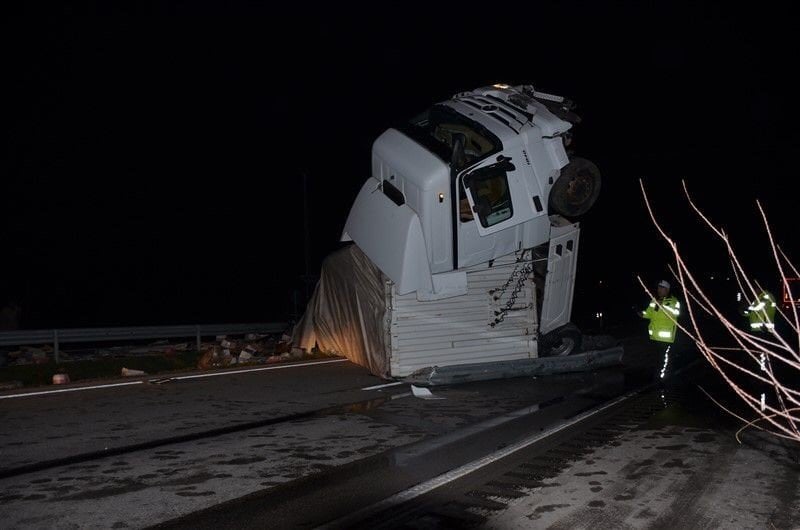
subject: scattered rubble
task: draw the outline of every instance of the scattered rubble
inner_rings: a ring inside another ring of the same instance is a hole
[[[273,336],[254,333],[250,333],[241,338],[233,338],[222,335],[216,337],[215,343],[211,344],[204,343],[201,349],[202,353],[196,367],[202,370],[225,367],[240,364],[269,363],[281,362],[293,357],[289,353],[290,345],[275,341]],[[284,338],[290,338],[284,334]]]
[[[197,367],[203,369],[226,366],[243,362],[264,362],[267,356],[275,352],[278,344],[273,336],[254,333],[250,333],[241,338],[236,338],[225,336],[217,336],[214,343],[205,342],[201,344],[201,356]],[[195,342],[170,343],[166,340],[159,340],[146,345],[138,344],[116,346],[75,348],[66,351],[62,348],[59,352],[59,361],[110,359],[138,356],[157,355],[168,357],[175,356],[183,352],[195,350]],[[43,364],[54,361],[54,352],[52,344],[38,346],[23,346],[11,351],[6,350],[0,351],[0,367],[9,366]],[[288,346],[284,345],[277,353],[288,351]]]
[[[202,370],[218,369],[236,365],[269,364],[301,359],[306,355],[305,351],[292,346],[290,336],[284,332],[283,336],[255,333],[235,336],[223,335],[216,336],[214,342],[202,342],[196,368]],[[167,357],[194,350],[195,342],[170,343],[163,339],[146,345],[138,344],[99,347],[73,348],[68,351],[59,350],[59,361],[122,359],[139,356],[150,356],[154,355]],[[3,350],[0,354],[0,366],[30,365],[47,363],[54,361],[54,353],[52,345],[23,346],[13,351]],[[51,379],[53,384],[70,384],[70,379],[63,369]],[[146,372],[125,367],[121,371],[121,377],[132,377],[148,375]]]
[[[121,375],[124,377],[128,377],[141,376],[147,375],[147,373],[141,370],[131,369],[129,369],[125,367],[123,367],[121,371]]]
[[[68,374],[64,373],[57,373],[52,376],[52,384],[57,385],[67,384],[71,382],[70,381]]]
[[[22,346],[17,350],[6,352],[3,355],[6,365],[11,366],[17,365],[44,364],[53,356],[53,348],[49,345],[35,347],[27,346]]]
[[[6,381],[0,382],[0,391],[7,390],[12,390],[24,387],[23,386],[23,383],[19,381],[14,380],[10,381]]]

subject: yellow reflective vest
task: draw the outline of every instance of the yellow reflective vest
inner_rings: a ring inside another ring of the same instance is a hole
[[[642,317],[649,320],[648,332],[651,340],[660,342],[673,343],[675,338],[677,326],[676,323],[680,313],[681,304],[675,296],[668,296],[657,302],[654,298],[642,313]]]
[[[751,330],[756,331],[762,331],[768,329],[774,329],[774,317],[776,310],[776,302],[774,296],[767,291],[762,291],[757,299],[744,310],[744,315],[748,317]]]

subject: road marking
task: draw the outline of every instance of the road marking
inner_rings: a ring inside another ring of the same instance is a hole
[[[549,430],[533,436],[440,475],[430,480],[398,493],[349,515],[316,528],[337,528],[348,527],[370,515],[392,508],[426,494],[433,490],[452,482],[495,462],[511,455],[611,407],[616,405],[640,393],[641,389],[622,396],[613,401],[579,415],[567,421],[561,422]]]
[[[378,385],[362,388],[361,390],[365,391],[372,390],[380,389],[404,384],[403,380],[402,381],[395,382],[384,384]]]
[[[304,363],[297,363],[288,365],[257,368],[225,371],[203,374],[173,377],[173,379],[177,380],[201,378],[213,377],[223,375],[237,374],[244,373],[273,370],[282,369],[286,369],[296,367],[301,367],[342,362],[347,362],[349,359],[336,359],[332,360],[320,361]]]
[[[98,385],[84,387],[72,388],[53,390],[33,392],[8,395],[4,395],[0,396],[0,399],[6,399],[31,396],[80,391],[93,389],[113,387],[136,385],[143,384],[145,381],[132,381],[134,382],[116,383],[114,384]]]
[[[236,370],[230,371],[223,371],[212,373],[172,377],[173,380],[178,380],[200,378],[237,374],[270,370],[284,369],[317,365],[342,362],[348,361],[348,359],[336,359],[332,360],[320,361],[305,363],[296,363],[288,365]],[[6,395],[0,395],[0,399],[7,399],[34,396],[69,392],[73,392],[96,389],[146,384],[149,380],[140,380],[130,382],[118,383],[52,390],[22,393]]]

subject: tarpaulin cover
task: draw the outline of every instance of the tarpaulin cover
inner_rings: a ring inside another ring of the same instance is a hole
[[[380,377],[389,377],[390,366],[385,339],[384,321],[386,316],[386,308],[384,291],[386,278],[382,273],[354,243],[329,255],[323,262],[319,281],[303,316],[293,331],[292,344],[309,351],[316,345],[321,351],[339,354],[368,369],[371,373]]]

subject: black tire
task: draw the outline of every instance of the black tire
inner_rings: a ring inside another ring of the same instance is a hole
[[[549,213],[556,213],[568,218],[574,218],[583,215],[593,206],[600,194],[601,182],[601,175],[599,170],[593,162],[585,159],[575,157],[561,171],[560,175],[551,189],[549,196]]]
[[[582,334],[578,328],[571,322],[561,327],[551,331],[543,336],[540,341],[542,348],[541,356],[564,356],[577,353],[581,350],[582,342]]]

